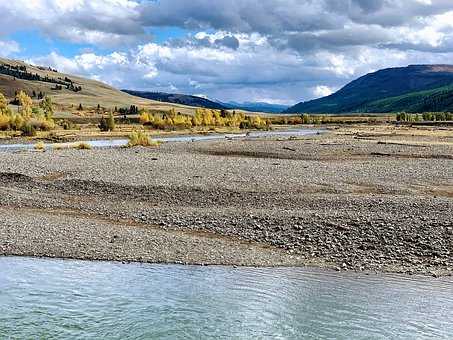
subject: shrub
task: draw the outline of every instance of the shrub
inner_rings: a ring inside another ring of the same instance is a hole
[[[151,140],[145,132],[139,131],[135,131],[130,134],[128,138],[129,138],[128,147],[143,146],[143,147],[158,146],[159,144],[156,140]]]
[[[114,131],[115,129],[115,122],[113,114],[110,111],[107,121],[107,127],[109,131]]]
[[[34,145],[34,149],[36,150],[40,150],[41,151],[45,150],[45,144],[41,141],[39,142]]]
[[[36,136],[37,133],[35,127],[29,123],[25,123],[20,129],[20,132],[21,130],[23,136],[26,136],[31,137]]]
[[[99,126],[98,124],[99,129],[103,132],[114,131],[115,127],[115,121],[112,113],[110,113],[107,119],[103,116],[100,121]]]
[[[80,142],[75,145],[75,147],[76,149],[81,150],[88,150],[92,149],[91,145],[85,142]]]
[[[106,132],[110,130],[108,130],[107,122],[104,116],[102,116],[99,124],[98,127],[102,132]]]
[[[77,125],[76,125],[70,121],[64,120],[63,120],[58,123],[64,130],[72,130],[77,128]]]
[[[9,129],[10,125],[10,117],[8,115],[0,113],[0,130],[5,130]]]

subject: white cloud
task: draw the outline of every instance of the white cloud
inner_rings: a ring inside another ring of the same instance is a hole
[[[108,46],[115,52],[95,53],[88,50],[70,58],[56,52],[32,59],[37,63],[48,64],[64,71],[102,80],[110,84],[121,88],[202,93],[212,98],[241,101],[264,101],[291,103],[324,95],[363,74],[382,68],[418,63],[451,63],[453,48],[453,3],[449,0],[321,0],[317,1],[305,0],[169,0],[151,1],[129,0],[26,0],[0,1],[0,37],[22,28],[33,28],[51,38],[59,38],[74,43]],[[152,42],[147,30],[158,31],[160,27],[178,27],[191,30],[187,36],[174,38],[164,43]],[[0,39],[0,50],[3,55],[18,53],[19,45]]]
[[[334,91],[330,87],[322,85],[319,85],[315,87],[313,93],[316,98],[327,96],[333,93]]]
[[[302,56],[292,50],[279,50],[268,41],[243,35],[240,47],[236,50],[220,50],[215,47],[200,48],[192,45],[181,46],[161,45],[151,43],[140,46],[127,52],[116,52],[105,55],[100,55],[90,52],[68,58],[52,52],[48,57],[32,59],[33,63],[50,65],[63,71],[101,80],[119,88],[172,92],[176,91],[191,94],[203,93],[209,97],[221,100],[252,101],[267,101],[275,103],[291,104],[301,100],[305,100],[330,94],[333,90],[341,87],[347,82],[366,73],[388,66],[404,66],[408,64],[432,62],[443,63],[451,58],[452,54],[435,54],[414,51],[406,52],[388,49],[382,51],[377,48],[359,47],[335,54],[328,52],[311,52]]]
[[[9,56],[13,54],[17,53],[20,51],[20,47],[18,43],[14,41],[4,41],[0,40],[0,47],[1,55],[5,56]]]
[[[0,1],[0,13],[2,13],[2,20],[0,24],[0,34],[10,33],[12,30],[36,28],[51,38],[56,37],[72,42],[79,43],[99,44],[111,46],[123,43],[130,43],[143,37],[144,31],[138,20],[139,16],[138,2],[130,0],[74,0],[70,1],[52,0],[15,0],[13,1]]]

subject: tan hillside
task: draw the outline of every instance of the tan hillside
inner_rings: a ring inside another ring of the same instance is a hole
[[[8,97],[13,98],[16,91],[23,90],[31,95],[34,90],[37,94],[40,92],[51,97],[56,105],[58,111],[65,112],[71,112],[77,109],[80,103],[85,108],[96,108],[98,104],[107,109],[126,107],[134,104],[140,108],[146,108],[156,110],[169,110],[174,107],[176,111],[183,113],[193,113],[195,108],[189,106],[167,103],[145,99],[130,95],[101,82],[76,76],[60,73],[47,67],[36,66],[25,63],[21,61],[0,58],[0,91]],[[36,79],[23,79],[32,77]]]

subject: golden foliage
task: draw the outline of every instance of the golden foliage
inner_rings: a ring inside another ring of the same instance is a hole
[[[4,95],[0,93],[0,130],[5,130],[9,129],[17,131],[22,131],[24,135],[33,135],[35,130],[40,130],[47,131],[55,128],[55,124],[52,117],[53,113],[52,103],[50,99],[46,99],[41,103],[40,107],[35,107],[31,98],[25,93],[25,92],[21,91],[17,94],[16,100],[17,98],[19,105],[18,113],[14,113],[9,109],[7,100]]]
[[[142,146],[145,147],[158,146],[159,144],[156,140],[151,140],[147,134],[145,132],[141,131],[134,131],[127,137],[129,138],[128,147]]]
[[[221,111],[208,109],[198,108],[193,116],[176,113],[174,109],[164,113],[152,113],[144,111],[140,114],[140,122],[144,125],[150,126],[156,129],[185,129],[195,127],[211,127],[250,128],[262,129],[268,127],[269,123],[267,119],[256,116],[252,117],[247,117],[243,112],[232,112],[223,110]]]

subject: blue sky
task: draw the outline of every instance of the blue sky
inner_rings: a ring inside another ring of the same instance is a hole
[[[423,63],[450,63],[453,56],[453,3],[449,0],[224,0],[161,0],[157,1],[117,0],[73,0],[69,1],[49,0],[0,0],[0,56],[20,59],[57,68],[61,71],[101,80],[119,88],[186,93],[205,96],[225,101],[261,101],[290,104],[329,94],[355,78],[364,74],[381,68]]]

